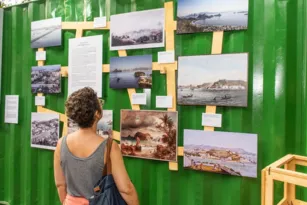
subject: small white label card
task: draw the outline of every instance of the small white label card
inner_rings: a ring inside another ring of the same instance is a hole
[[[45,106],[45,96],[35,96],[35,105],[38,106]]]
[[[132,104],[139,105],[146,105],[146,93],[133,93],[132,96]]]
[[[106,21],[106,17],[105,16],[103,17],[98,17],[94,18],[94,28],[102,28],[106,27],[107,23]]]
[[[46,59],[46,51],[37,51],[36,54],[36,61],[45,61]]]
[[[203,113],[202,113],[202,126],[219,127],[221,127],[222,121],[222,115],[220,114]]]
[[[174,106],[172,105],[173,97],[171,96],[156,96],[156,107],[159,108],[171,108]]]
[[[17,95],[6,95],[5,98],[5,123],[18,124],[18,114],[19,100],[19,96]]]
[[[168,63],[174,63],[175,61],[175,52],[173,51],[166,51],[164,52],[158,52],[158,62],[159,64]]]

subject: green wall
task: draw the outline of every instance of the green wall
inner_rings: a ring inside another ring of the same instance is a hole
[[[250,0],[249,13],[249,31],[229,32],[224,34],[223,53],[249,52],[249,89],[248,108],[218,108],[217,112],[223,114],[223,131],[258,133],[259,140],[258,179],[253,179],[206,173],[183,169],[183,159],[179,156],[179,172],[170,172],[167,163],[140,159],[124,158],[130,176],[136,187],[142,205],[206,205],[260,205],[260,171],[267,165],[288,153],[307,155],[306,136],[306,116],[307,92],[306,88],[307,54],[307,0]],[[57,195],[53,179],[53,152],[44,150],[30,148],[30,122],[31,112],[35,111],[34,97],[31,93],[30,71],[32,66],[36,65],[35,50],[30,49],[30,22],[36,20],[61,16],[64,21],[83,21],[84,1],[86,5],[87,20],[92,21],[93,17],[163,7],[164,0],[46,0],[46,2],[37,2],[5,9],[2,81],[0,119],[0,200],[8,201],[13,205],[49,205],[60,204]],[[175,36],[176,56],[210,54],[213,33],[201,33]],[[105,108],[114,110],[114,129],[119,131],[120,109],[131,109],[127,90],[111,90],[108,85],[108,74],[103,75],[103,92],[106,103]],[[204,106],[178,106],[179,116],[179,146],[183,145],[183,129],[204,129],[201,125],[201,114],[204,110]],[[64,46],[56,48],[47,48],[47,64],[60,64],[68,66],[68,39],[74,38],[75,32],[63,30]],[[19,125],[4,124],[4,97],[7,93],[20,95]],[[154,71],[153,77],[154,81],[149,105],[141,109],[154,109],[156,95],[166,95],[166,76]],[[63,79],[63,93],[46,97],[46,107],[63,113],[65,100],[67,93],[67,78]],[[108,31],[86,31],[85,36],[104,34],[104,50],[103,63],[108,64],[110,56],[117,56],[117,52],[109,52],[107,39],[109,35]],[[127,51],[128,55],[152,54],[157,62],[157,52],[164,48]],[[277,183],[276,200],[282,198],[282,185]],[[307,199],[302,189],[298,189],[297,198]]]

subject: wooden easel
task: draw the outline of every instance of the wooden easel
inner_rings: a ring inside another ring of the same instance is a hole
[[[273,163],[262,170],[261,189],[261,205],[273,205],[274,201],[274,180],[284,182],[284,198],[277,205],[307,205],[307,202],[296,199],[296,185],[300,186],[307,187],[307,174],[296,172],[296,165],[307,166],[307,157],[289,154]],[[280,167],[284,166],[284,168]]]
[[[172,96],[173,98],[173,104],[172,108],[169,108],[168,111],[176,111],[176,85],[175,72],[177,69],[177,62],[172,63],[168,64],[158,64],[157,62],[153,62],[152,66],[155,71],[159,70],[161,74],[167,74],[167,95]],[[164,4],[165,10],[165,33],[166,51],[175,51],[174,44],[175,46],[174,38],[175,40],[174,33],[176,29],[176,21],[173,20],[173,12],[174,14],[173,2],[167,2]],[[62,22],[62,30],[76,30],[76,34],[75,38],[81,38],[85,30],[110,30],[110,22],[107,22],[107,26],[103,28],[94,28],[94,22],[85,22]],[[60,121],[64,123],[62,135],[63,136],[67,135],[68,127],[68,120],[66,114],[59,113],[41,106],[37,106],[37,112],[55,113],[60,115]],[[130,100],[132,110],[140,110],[140,105],[133,105],[131,100],[132,98],[132,94],[136,93],[135,89],[127,89]],[[68,66],[61,66],[61,77],[68,77]],[[178,170],[178,163],[169,162],[169,170]],[[102,72],[110,72],[110,64],[102,64]],[[119,141],[120,139],[120,133],[113,130],[113,138]],[[119,50],[118,53],[119,56],[127,56],[126,50]],[[38,66],[44,66],[44,61],[38,61]],[[39,48],[38,51],[44,51],[44,48]],[[38,93],[37,96],[42,96],[42,93]]]

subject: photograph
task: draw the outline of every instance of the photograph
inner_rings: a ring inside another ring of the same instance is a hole
[[[139,111],[129,110],[121,110],[121,128],[120,132],[121,136],[121,149],[124,156],[164,161],[170,161],[177,162],[177,136],[178,120],[178,116],[177,112],[165,111],[149,111],[143,110]]]
[[[239,53],[237,54],[205,55],[199,56],[187,56],[178,58],[178,79],[177,92],[178,104],[183,105],[203,105],[222,106],[243,107],[247,107],[248,95],[248,53]]]
[[[103,137],[107,137],[106,138],[110,136],[112,137],[113,129],[113,111],[111,110],[103,110],[103,115],[102,119],[98,122],[97,127],[97,134]]]
[[[48,113],[32,113],[31,120],[31,147],[38,148],[53,150],[55,150],[57,143],[59,139],[59,116],[58,114]]]
[[[112,57],[110,60],[110,73],[109,77],[110,79],[110,88],[116,89],[137,88],[152,88],[152,55],[142,55],[144,56],[139,56],[117,57]]]
[[[110,50],[125,50],[132,49],[151,48],[164,47],[164,40],[165,36],[164,32],[165,26],[165,12],[164,8],[160,9],[157,9],[126,13],[122,14],[113,15],[111,16],[110,37],[111,35],[110,42],[111,47]]]
[[[55,18],[37,21],[31,22],[31,48],[43,48],[48,47],[61,46],[62,42],[62,22],[61,17],[57,17],[59,18]]]
[[[113,129],[113,111],[111,110],[103,110],[103,115],[102,119],[98,122],[97,127],[97,134],[103,137],[107,137],[106,138],[110,136],[112,137]],[[79,126],[72,120],[68,118],[68,134],[70,134],[78,130],[79,130]]]
[[[248,29],[248,0],[178,0],[177,15],[177,34],[193,33],[206,32],[223,31],[244,30]]]
[[[184,130],[184,168],[200,171],[210,172],[228,175],[257,178],[257,134],[240,133],[203,131],[199,130]]]
[[[31,76],[31,85],[32,93],[43,93],[47,94],[60,93],[61,91],[61,65],[51,65],[49,66],[36,66],[32,67]]]

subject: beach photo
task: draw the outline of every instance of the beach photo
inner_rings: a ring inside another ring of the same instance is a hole
[[[178,104],[183,105],[205,105],[224,106],[243,107],[247,107],[248,93],[248,53],[239,53],[237,54],[205,55],[201,56],[187,56],[178,58],[178,79],[177,92]]]
[[[148,111],[144,110],[140,111],[128,110],[121,110],[121,128],[120,132],[121,136],[121,149],[124,156],[165,161],[170,161],[177,162],[177,136],[178,120],[178,116],[177,112],[163,111]]]
[[[38,148],[53,150],[55,150],[59,137],[59,116],[58,114],[46,113],[32,113],[31,120],[31,147]]]
[[[165,16],[165,12],[164,8],[160,9],[157,9],[126,13],[122,14],[113,15],[111,16],[110,37],[111,35],[110,42],[111,47],[110,50],[123,50],[134,49],[149,48],[164,47],[164,38]]]
[[[103,110],[103,115],[102,119],[98,122],[97,127],[97,134],[101,136],[106,138],[110,136],[111,137],[112,137],[113,127],[113,111],[111,110]]]
[[[62,42],[62,22],[61,17],[57,17],[59,18],[46,19],[46,20],[35,21],[31,23],[31,48],[40,48],[57,46],[61,46]]]
[[[223,31],[242,30],[246,30],[248,26],[248,0],[178,0],[177,17],[177,34],[191,33],[206,32]]]
[[[110,60],[110,73],[109,77],[110,79],[110,88],[116,89],[137,88],[152,88],[152,55],[144,55],[142,56],[138,56],[116,57],[112,57]]]
[[[61,91],[61,66],[59,65],[52,65],[48,66],[36,66],[32,67],[31,76],[31,87],[32,93],[43,93],[47,94],[60,93]]]
[[[184,130],[184,167],[195,170],[230,175],[246,177],[257,178],[257,135],[255,134],[223,132],[216,132],[196,130]]]

